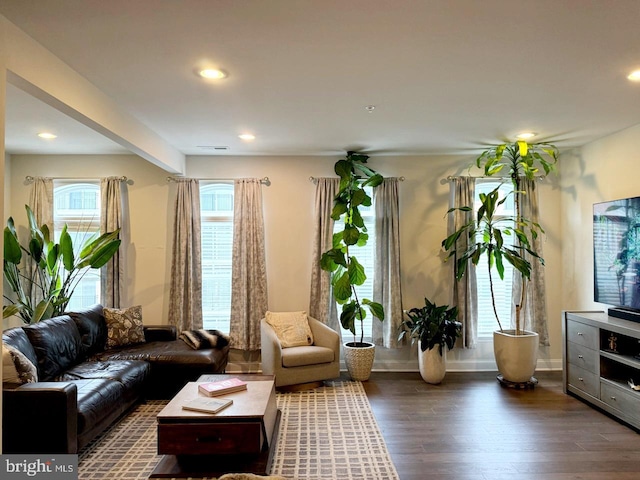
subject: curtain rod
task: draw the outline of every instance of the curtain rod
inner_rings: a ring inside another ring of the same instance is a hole
[[[54,180],[85,180],[92,181],[96,178],[81,177],[44,177]],[[26,184],[30,184],[34,182],[36,177],[32,176],[25,176],[25,182]],[[119,180],[125,182],[129,180],[127,176],[122,176],[118,178],[121,179]]]
[[[310,176],[309,179],[310,182],[317,183],[319,177],[316,177]],[[405,177],[403,176],[399,177],[397,177],[399,181],[403,182],[404,180],[405,182]]]
[[[221,181],[232,181],[242,179],[240,178],[197,178],[197,180],[206,181],[214,181],[212,180]],[[264,177],[260,179],[260,183],[270,187],[271,183],[269,177]],[[189,177],[178,177],[170,176],[165,179],[169,182],[175,182],[179,180],[185,178]]]
[[[509,176],[479,176],[463,175],[459,175],[457,176],[449,176],[445,178],[449,181],[451,181],[457,178],[466,177],[477,179],[488,179],[507,180],[511,181],[511,177]],[[535,178],[537,180],[546,178],[546,176],[540,175],[536,175],[538,176],[534,176],[534,180]]]

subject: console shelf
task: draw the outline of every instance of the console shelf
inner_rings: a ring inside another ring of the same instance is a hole
[[[640,392],[633,390],[629,385],[630,380],[640,386],[640,323],[633,322],[609,316],[603,312],[574,312],[568,311],[563,313],[563,383],[565,393],[574,395],[616,417],[636,429],[640,429]]]

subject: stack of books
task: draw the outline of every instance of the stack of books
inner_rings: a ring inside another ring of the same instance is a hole
[[[199,392],[210,397],[218,396],[240,391],[247,389],[247,383],[237,378],[232,378],[213,382],[199,383],[198,388]]]

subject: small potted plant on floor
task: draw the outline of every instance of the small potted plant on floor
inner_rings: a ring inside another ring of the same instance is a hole
[[[408,334],[414,343],[417,339],[418,347],[419,370],[423,380],[431,384],[440,384],[446,373],[446,353],[445,346],[449,350],[453,348],[457,338],[461,335],[462,325],[457,321],[458,309],[447,305],[438,306],[425,298],[425,306],[420,308],[413,308],[406,312],[407,319],[402,322],[399,340],[404,339]]]

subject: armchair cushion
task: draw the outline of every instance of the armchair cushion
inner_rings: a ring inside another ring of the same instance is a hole
[[[330,348],[314,346],[302,346],[292,348],[284,349],[282,353],[282,367],[295,367],[333,362],[335,358],[334,351]]]
[[[273,312],[267,311],[265,317],[266,321],[274,330],[282,348],[313,345],[314,341],[313,336],[306,313],[305,311],[291,312]]]

